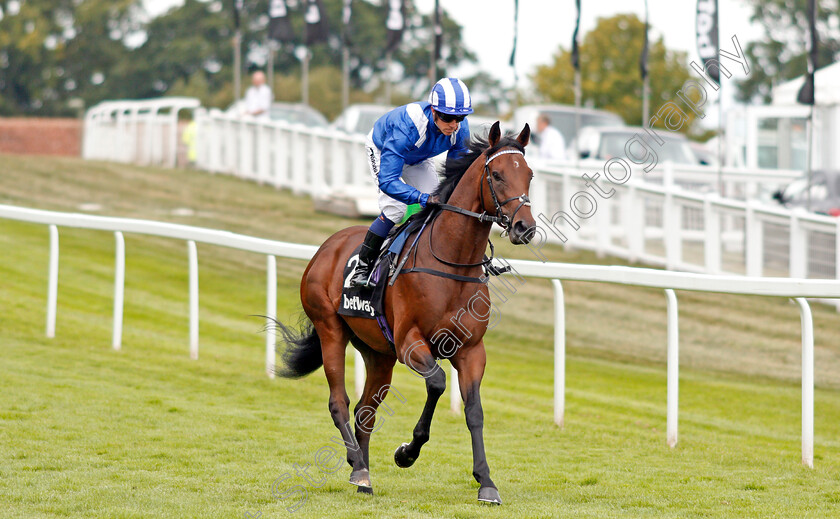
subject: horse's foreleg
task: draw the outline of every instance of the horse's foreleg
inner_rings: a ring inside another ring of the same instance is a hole
[[[366,370],[366,377],[364,390],[361,398],[354,409],[355,425],[355,436],[361,451],[366,470],[357,474],[355,470],[351,476],[351,483],[355,484],[353,478],[361,480],[367,479],[367,485],[359,484],[358,492],[373,493],[369,475],[369,449],[370,437],[381,425],[382,421],[376,422],[376,411],[389,391],[393,368],[396,358],[390,355],[383,355],[372,350],[358,339],[353,339],[354,343],[359,349],[364,359]],[[391,413],[390,409],[384,404],[385,408]]]
[[[465,414],[467,426],[471,435],[473,456],[473,475],[480,486],[478,497],[478,501],[495,504],[501,504],[501,499],[498,491],[490,476],[490,472],[486,457],[483,436],[484,419],[480,396],[480,385],[483,377],[486,361],[486,353],[482,342],[470,348],[458,351],[452,360],[459,374],[459,382],[461,394],[465,404]]]
[[[445,390],[446,382],[445,372],[436,363],[427,345],[418,334],[408,334],[405,344],[410,344],[405,351],[401,360],[410,368],[425,378],[427,393],[427,398],[419,420],[413,431],[413,438],[411,442],[402,444],[395,452],[395,463],[402,468],[410,467],[416,460],[423,445],[429,440],[430,428],[437,402]]]

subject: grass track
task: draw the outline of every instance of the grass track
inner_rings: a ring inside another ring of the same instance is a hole
[[[451,415],[445,395],[432,428],[432,438],[415,467],[405,471],[392,464],[393,448],[408,439],[425,398],[421,382],[399,366],[393,384],[408,400],[385,400],[395,409],[372,439],[371,460],[375,497],[357,496],[346,482],[348,469],[324,476],[321,488],[308,487],[307,501],[292,515],[269,493],[273,480],[310,462],[335,432],[326,407],[327,389],[321,370],[299,382],[264,378],[262,322],[249,316],[264,310],[264,257],[199,245],[201,304],[201,354],[198,362],[188,360],[186,245],[182,242],[127,234],[126,300],[123,351],[110,350],[114,239],[93,231],[62,229],[57,338],[43,337],[48,241],[47,227],[0,220],[0,497],[3,517],[240,517],[259,511],[268,517],[840,517],[840,409],[837,313],[815,307],[817,349],[816,470],[799,467],[798,312],[782,299],[679,293],[682,346],[680,443],[674,451],[665,446],[665,300],[662,292],[587,283],[566,283],[569,336],[567,427],[561,431],[551,424],[551,293],[549,284],[530,280],[502,309],[503,323],[488,336],[488,367],[483,390],[488,460],[506,505],[495,509],[476,506],[468,435],[461,416]],[[192,172],[1,155],[0,203],[73,211],[80,203],[102,203],[104,214],[143,217],[221,228],[258,236],[317,244],[348,221],[313,213],[305,199],[231,179]],[[299,310],[297,287],[304,263],[280,260],[278,314],[288,320]],[[605,262],[586,254],[554,250],[554,260]],[[527,257],[529,253],[501,244],[502,255]],[[179,206],[194,209],[193,217],[171,216]],[[304,482],[295,475],[283,488]]]

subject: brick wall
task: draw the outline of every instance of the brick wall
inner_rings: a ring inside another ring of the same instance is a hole
[[[0,152],[6,153],[52,155],[79,156],[81,151],[82,123],[79,119],[67,118],[0,118]]]

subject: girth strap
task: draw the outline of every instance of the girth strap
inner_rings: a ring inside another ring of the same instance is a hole
[[[413,268],[405,269],[400,271],[401,274],[406,273],[419,272],[464,282],[486,284],[489,278],[490,277],[485,277],[484,279],[476,277],[471,277],[448,273],[442,271],[420,267],[411,267]]]

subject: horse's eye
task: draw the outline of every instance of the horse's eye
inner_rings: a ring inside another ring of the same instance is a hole
[[[493,171],[492,175],[493,175],[494,180],[499,181],[497,182],[502,182],[503,180],[501,176],[497,171]]]

